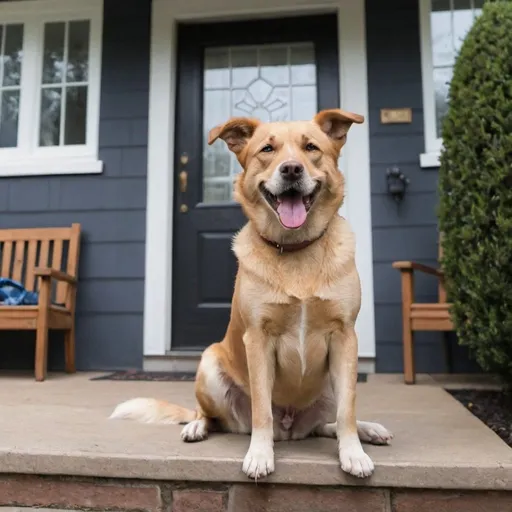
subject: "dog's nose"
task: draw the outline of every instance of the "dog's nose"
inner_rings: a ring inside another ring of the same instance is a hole
[[[296,161],[288,161],[283,163],[280,167],[280,173],[283,178],[287,180],[294,181],[300,179],[304,171],[304,166],[300,162]]]

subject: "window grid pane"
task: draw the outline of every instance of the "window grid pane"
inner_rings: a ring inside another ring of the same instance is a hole
[[[311,119],[317,111],[316,67],[313,43],[297,43],[215,48],[207,48],[204,57],[203,126],[204,133],[203,144],[203,203],[218,203],[231,202],[234,179],[241,169],[235,157],[220,140],[208,147],[207,141],[209,129],[232,116],[249,116],[258,118],[264,121],[282,121]]]
[[[41,91],[41,104],[39,145],[44,146],[84,145],[86,141],[86,132],[88,80],[90,25],[90,20],[45,23],[45,41]]]
[[[467,34],[477,16],[481,13],[483,0],[431,0],[431,12],[430,17],[434,89],[435,99],[436,131],[436,137],[441,138],[442,123],[448,107],[448,92],[453,70],[454,63],[464,38]]]
[[[20,99],[20,91],[23,51],[23,38],[24,28],[22,24],[10,24],[0,25],[0,148],[15,148],[18,144],[18,130]]]

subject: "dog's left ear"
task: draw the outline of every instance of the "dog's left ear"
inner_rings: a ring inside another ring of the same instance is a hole
[[[239,117],[235,117],[230,119],[225,123],[212,128],[209,133],[208,144],[211,145],[219,138],[225,141],[231,151],[238,155],[244,148],[256,129],[259,125],[260,121],[254,118]]]
[[[314,117],[314,122],[316,122],[322,130],[325,133],[334,141],[344,143],[346,135],[353,123],[360,124],[364,122],[364,116],[339,109],[330,109],[321,111]]]

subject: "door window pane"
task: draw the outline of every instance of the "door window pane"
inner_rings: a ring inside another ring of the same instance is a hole
[[[23,37],[24,29],[22,24],[0,25],[0,148],[12,148],[17,147],[18,141],[18,124],[20,101],[20,89],[22,68],[23,48]]]
[[[206,49],[204,59],[203,130],[203,201],[207,203],[217,203],[232,202],[233,181],[241,169],[233,154],[229,151],[223,141],[218,140],[210,147],[207,142],[208,133],[211,128],[225,121],[232,116],[246,116],[255,117],[265,122],[271,121],[310,120],[317,111],[316,68],[314,54],[314,45],[310,43],[265,45]]]
[[[40,125],[40,133],[39,142],[40,146],[51,146],[82,145],[86,144],[86,128],[87,112],[90,21],[79,21],[46,23],[44,34],[44,53],[41,90]]]

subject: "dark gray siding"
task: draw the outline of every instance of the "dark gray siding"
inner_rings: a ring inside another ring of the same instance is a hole
[[[100,131],[100,157],[106,167],[102,175],[54,177],[0,178],[0,228],[62,226],[77,222],[82,223],[83,239],[79,275],[77,322],[77,362],[79,370],[142,367],[142,338],[147,152],[150,22],[150,2],[134,0],[105,0]],[[33,357],[33,335],[8,334],[0,333],[0,368],[22,368],[31,366]],[[50,367],[61,368],[63,363],[62,346],[58,335],[53,335],[50,346]]]
[[[372,209],[375,307],[377,348],[377,370],[381,372],[401,372],[403,367],[402,358],[401,301],[399,272],[390,266],[394,260],[414,260],[433,265],[437,265],[437,232],[436,205],[437,169],[420,169],[419,156],[424,150],[421,67],[418,1],[404,0],[366,0],[369,96]],[[445,372],[442,333],[416,333],[416,369],[421,372]],[[399,207],[387,193],[386,168],[397,165],[411,180],[404,202]],[[413,123],[399,125],[381,125],[380,120],[380,108],[412,107],[413,111]],[[418,301],[437,300],[437,283],[434,278],[419,274],[416,281],[416,297]],[[455,337],[450,335],[455,371],[467,371],[475,367],[468,360],[466,351],[456,345]]]

